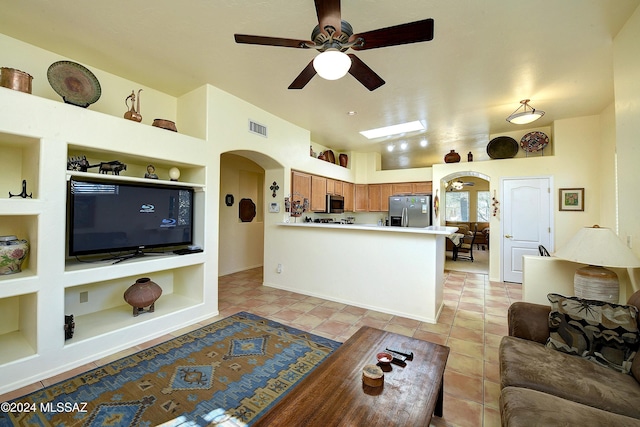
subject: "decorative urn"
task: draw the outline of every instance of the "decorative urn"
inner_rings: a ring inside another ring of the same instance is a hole
[[[156,301],[158,300],[162,293],[162,289],[159,285],[147,278],[140,278],[124,292],[124,300],[133,307],[133,316],[136,317],[141,313],[145,311],[144,308],[148,307],[147,312],[154,312],[154,306]]]
[[[29,251],[29,245],[27,240],[18,240],[16,236],[12,235],[0,236],[0,275],[12,274],[21,272],[21,267],[24,260],[27,256]]]
[[[454,150],[450,150],[450,152],[444,156],[444,159],[445,163],[455,163],[460,162],[460,155]]]

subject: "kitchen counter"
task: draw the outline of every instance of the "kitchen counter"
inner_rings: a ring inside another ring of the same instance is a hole
[[[453,233],[459,228],[455,227],[439,226],[419,227],[403,227],[381,226],[374,224],[353,224],[331,223],[319,223],[307,222],[291,223],[281,223],[278,225],[287,226],[300,227],[329,228],[342,229],[361,230],[385,232],[413,233],[416,234],[441,234],[445,236],[451,235]]]
[[[275,252],[265,251],[264,274],[264,285],[403,317],[436,324],[443,302],[445,242],[448,235],[456,231],[455,227],[433,227],[419,228],[380,226],[372,224],[310,223],[281,223],[271,225],[278,229],[278,241],[265,242],[265,248],[286,243],[287,250]]]

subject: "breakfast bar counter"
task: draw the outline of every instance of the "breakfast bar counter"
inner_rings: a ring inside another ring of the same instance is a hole
[[[279,251],[277,259],[271,259],[272,254],[265,250],[264,285],[359,307],[427,322],[435,323],[442,307],[443,295],[445,238],[455,231],[456,227],[432,227],[418,228],[352,224],[324,223],[278,223],[273,226],[277,227],[278,243],[285,242],[289,250]],[[265,248],[269,247],[270,242],[265,242]]]

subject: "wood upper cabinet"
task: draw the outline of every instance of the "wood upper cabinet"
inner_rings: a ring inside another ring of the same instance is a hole
[[[432,194],[432,181],[426,181],[424,182],[418,182],[396,183],[392,183],[392,195],[399,195],[422,194]]]
[[[327,179],[327,194],[338,195],[344,195],[343,193],[343,189],[344,183],[341,181],[336,180],[328,178]]]
[[[412,183],[393,183],[392,186],[392,195],[397,195],[412,194],[413,190],[413,188]]]
[[[305,197],[311,204],[311,176],[312,175],[296,171],[292,171],[292,178],[291,199],[292,201],[300,199],[302,202]]]
[[[427,181],[425,182],[416,182],[412,183],[413,190],[413,194],[432,194],[432,181]]]
[[[317,212],[322,212],[326,211],[327,179],[327,178],[314,175],[311,175],[311,195],[310,210]]]
[[[368,184],[354,184],[355,200],[355,212],[367,212],[369,207],[369,201]]]
[[[392,194],[392,184],[369,184],[368,189],[369,200],[368,204],[370,212],[385,212],[389,210],[389,198]]]
[[[355,208],[354,189],[354,184],[350,183],[344,182],[342,183],[343,187],[344,207],[345,212],[354,212]]]

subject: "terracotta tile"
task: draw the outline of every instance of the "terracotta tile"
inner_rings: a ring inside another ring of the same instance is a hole
[[[445,369],[444,379],[445,393],[456,397],[459,399],[463,399],[472,401],[482,405],[483,401],[483,382],[482,378],[474,377],[462,374],[459,373],[450,369]]]
[[[357,323],[362,317],[361,315],[353,314],[348,312],[342,311],[341,311],[334,313],[330,318],[330,319],[351,325],[353,325]]]
[[[502,423],[501,422],[501,418],[499,409],[496,409],[486,406],[484,408],[483,427],[501,427]]]
[[[485,323],[485,333],[490,333],[496,335],[500,335],[504,336],[508,335],[508,326],[506,325],[501,325],[489,323]]]
[[[485,360],[489,362],[498,364],[499,362],[499,349],[500,348],[496,347],[485,346],[484,355]]]
[[[330,308],[336,310],[343,310],[347,305],[345,304],[333,301],[323,301],[322,304],[322,306]]]
[[[308,303],[316,305],[320,305],[327,301],[320,298],[311,296],[307,296],[302,300],[306,303]]]
[[[484,331],[484,324],[483,320],[471,319],[464,317],[460,317],[460,315],[457,315],[453,322],[453,326],[457,326],[475,330],[482,332]]]
[[[342,334],[351,327],[351,325],[336,321],[332,320],[326,320],[319,325],[313,328],[312,332],[316,333],[317,332],[322,332],[330,334],[337,337]]]
[[[450,337],[481,344],[485,342],[485,338],[483,332],[478,330],[470,329],[465,327],[454,325],[451,329],[450,333]]]
[[[348,313],[360,316],[362,316],[369,310],[359,307],[351,306],[347,305],[342,311]]]
[[[473,312],[484,313],[485,309],[483,304],[482,302],[478,303],[466,302],[460,301],[458,308],[460,310],[471,311]]]
[[[447,362],[446,368],[465,375],[482,378],[483,376],[484,362],[481,358],[468,356],[454,352],[450,352]]]
[[[294,310],[305,312],[305,313],[317,307],[315,306],[317,305],[307,302],[301,301],[291,305],[292,306],[288,307]]]
[[[398,325],[413,329],[415,329],[419,326],[421,322],[417,320],[407,318],[398,316],[394,316],[389,322],[389,324]]]
[[[414,338],[442,345],[446,345],[448,337],[447,335],[443,335],[430,332],[421,330],[416,330],[413,335],[413,339]]]
[[[447,341],[447,346],[451,347],[451,351],[473,357],[482,358],[484,355],[484,345],[463,340],[455,338],[449,337]]]
[[[378,329],[384,329],[388,322],[387,321],[364,316],[356,323],[356,326],[360,327],[365,326],[369,326]]]
[[[417,327],[418,331],[424,331],[433,333],[437,334],[441,334],[448,335],[451,329],[451,324],[441,323],[434,324],[423,322]]]
[[[446,392],[446,383],[445,388],[443,411],[443,415],[442,419],[446,422],[445,426],[468,427],[478,427],[482,425],[482,417],[483,409],[482,404],[457,397]]]
[[[400,325],[388,323],[383,329],[387,331],[392,332],[410,337],[412,337],[414,333],[417,330],[414,328],[410,328]]]
[[[276,313],[281,310],[281,307],[267,304],[261,306],[252,308],[252,312],[257,315],[265,317],[268,316],[272,315]]]
[[[393,315],[376,311],[374,310],[368,310],[365,315],[364,317],[367,317],[385,321],[388,322],[391,318],[395,317]]]
[[[46,379],[42,381],[43,386],[47,387],[59,382],[69,379],[73,377],[81,374],[93,369],[98,366],[94,363],[87,363],[89,364],[82,365],[78,367],[54,376]]]
[[[501,384],[485,380],[484,383],[484,403],[485,407],[491,407],[496,409],[500,408],[499,404],[500,392],[500,385]]]
[[[304,312],[296,310],[288,309],[284,309],[282,310],[281,310],[276,313],[274,313],[272,317],[277,321],[278,320],[289,321],[293,321],[304,314]]]
[[[491,381],[496,383],[500,383],[500,368],[499,363],[495,363],[489,362],[485,360],[484,363],[484,376],[485,380]]]
[[[323,319],[328,319],[332,317],[337,311],[337,310],[324,306],[320,305],[308,311],[308,313]]]
[[[309,330],[310,330],[316,327],[322,323],[324,319],[306,313],[295,319],[295,323],[302,326],[302,329],[305,330],[305,326]]]
[[[497,335],[485,332],[484,337],[484,341],[485,345],[498,348],[503,337],[502,335]]]
[[[44,386],[40,381],[35,383],[31,384],[3,394],[0,394],[0,402],[6,402],[42,389]]]

